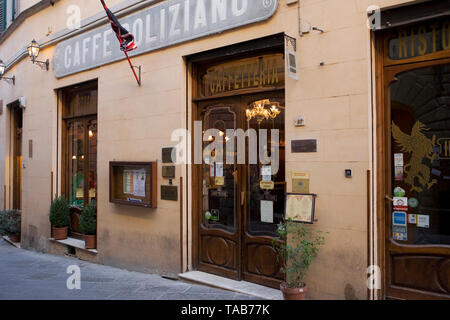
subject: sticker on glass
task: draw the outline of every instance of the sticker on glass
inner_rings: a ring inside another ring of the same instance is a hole
[[[394,197],[393,202],[394,210],[397,211],[408,211],[408,198],[406,197]]]
[[[410,198],[408,201],[408,203],[409,207],[413,208],[417,208],[419,204],[419,201],[415,198]]]
[[[430,216],[428,215],[417,215],[417,227],[424,228],[429,228],[430,226]]]
[[[396,187],[394,190],[394,196],[397,197],[404,197],[406,193],[406,192],[403,188],[399,187]]]

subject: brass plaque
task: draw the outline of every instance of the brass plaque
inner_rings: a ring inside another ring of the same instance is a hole
[[[260,181],[260,189],[265,190],[273,190],[275,185],[273,181]]]
[[[176,159],[172,159],[172,151],[176,148],[170,147],[168,148],[162,148],[162,162],[166,164],[169,163],[175,163],[173,162],[177,160]]]
[[[178,187],[176,186],[161,186],[161,199],[163,200],[178,201]]]
[[[162,174],[163,178],[166,178],[171,179],[175,178],[175,166],[163,166],[162,169]]]
[[[291,145],[292,153],[313,153],[317,152],[317,140],[316,140],[310,139],[312,140],[292,140]]]

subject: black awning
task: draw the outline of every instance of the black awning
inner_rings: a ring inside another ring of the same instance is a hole
[[[434,18],[437,18],[446,16],[450,16],[450,0],[429,0],[427,1],[405,6],[383,10],[381,12],[381,28],[377,30],[381,30],[414,23]]]

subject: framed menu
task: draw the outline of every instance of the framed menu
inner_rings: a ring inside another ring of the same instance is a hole
[[[315,203],[316,195],[314,194],[288,193],[286,195],[285,215],[285,219],[303,223],[313,224],[314,222]]]
[[[157,183],[156,179],[157,175],[157,162],[110,162],[110,202],[113,203],[145,207],[152,208],[156,208],[157,204],[157,190],[156,192]]]

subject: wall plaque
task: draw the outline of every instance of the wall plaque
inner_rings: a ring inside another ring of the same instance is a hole
[[[138,49],[132,52],[132,56],[152,51],[231,29],[269,19],[275,12],[278,6],[278,0],[237,0],[221,1],[199,0],[170,0],[161,2],[128,16],[119,19],[124,28],[134,35]],[[61,42],[56,46],[53,62],[54,74],[58,78],[93,68],[113,62],[125,59],[124,53],[120,51],[118,42],[108,22],[103,26]]]
[[[161,186],[161,200],[178,201],[178,187],[176,186]]]
[[[313,139],[309,140],[292,140],[291,143],[291,147],[292,153],[312,153],[317,152],[317,140]]]
[[[175,178],[175,166],[163,166],[162,169],[162,177],[164,178],[171,179]]]

